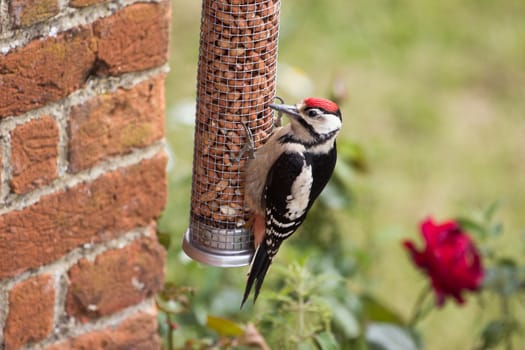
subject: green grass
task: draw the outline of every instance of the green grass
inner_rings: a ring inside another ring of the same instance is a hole
[[[315,82],[314,95],[327,96],[335,78],[343,79],[350,95],[343,107],[344,128],[342,136],[362,144],[371,169],[369,174],[354,178],[355,206],[339,215],[350,245],[374,245],[375,253],[367,274],[368,288],[381,299],[405,315],[424,282],[409,262],[399,243],[402,238],[415,236],[418,222],[429,214],[441,219],[471,212],[497,199],[504,204],[499,214],[505,224],[505,234],[498,244],[502,251],[516,257],[524,254],[519,235],[525,227],[525,98],[525,2],[519,0],[495,1],[367,0],[346,1],[288,0],[282,2],[279,61],[299,68]],[[169,176],[169,203],[160,224],[161,229],[173,234],[173,242],[168,261],[167,279],[197,287],[201,292],[195,297],[204,304],[216,290],[234,302],[243,287],[246,269],[223,270],[182,263],[179,258],[181,236],[188,222],[193,128],[168,121],[168,140],[176,159]],[[179,101],[195,97],[200,15],[200,2],[174,0],[171,54],[167,91],[168,115]],[[479,320],[489,317],[472,301],[461,309],[451,303],[424,322],[422,327],[429,349],[467,349],[480,325]],[[292,248],[301,237],[294,237],[282,250],[276,263],[285,264],[296,255]],[[290,103],[296,101],[278,91]],[[242,317],[249,318],[251,313],[245,312]]]

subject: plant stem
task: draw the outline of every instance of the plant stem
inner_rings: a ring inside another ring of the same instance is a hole
[[[170,350],[174,350],[173,337],[173,331],[171,323],[172,323],[170,318],[172,314],[172,312],[164,307],[157,299],[155,301],[157,309],[161,312],[165,313],[166,317],[166,323],[168,328],[167,345],[167,349]]]
[[[304,293],[303,295],[304,289],[304,278],[303,274],[300,274],[301,278],[300,278],[298,294],[298,313],[299,311],[298,318],[298,333],[300,341],[303,341],[304,331]]]
[[[503,316],[506,321],[507,322],[511,321],[510,310],[508,299],[505,295],[501,294],[500,293],[501,308]],[[509,331],[505,333],[505,349],[508,350],[513,350],[512,337],[512,333],[513,332]]]
[[[305,321],[304,316],[305,305],[304,304],[305,299],[304,290],[304,269],[299,275],[300,277],[298,283],[299,281],[298,292],[298,334],[299,342],[302,342],[304,339]]]
[[[168,350],[174,350],[173,337],[173,330],[171,327],[171,326],[170,313],[166,314],[166,321],[168,328],[167,346]]]
[[[303,340],[304,334],[304,299],[302,295],[300,295],[299,298],[299,330],[298,330],[301,341]]]
[[[418,296],[416,300],[412,314],[407,323],[408,328],[413,328],[416,324],[419,321],[425,316],[427,315],[432,308],[433,305],[431,303],[428,307],[424,307],[424,303],[427,297],[431,291],[431,286],[426,286],[428,287],[423,288]]]

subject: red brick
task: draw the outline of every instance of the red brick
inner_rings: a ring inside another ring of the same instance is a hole
[[[83,85],[95,61],[95,45],[90,28],[79,27],[63,33],[55,37],[48,37],[30,42],[27,46],[16,49],[4,56],[0,56],[0,103],[0,118],[21,113],[41,107],[50,102],[58,101]]]
[[[95,261],[81,260],[69,270],[70,285],[66,299],[66,310],[68,314],[84,322],[94,318],[108,315],[142,301],[146,297],[150,297],[153,293],[162,289],[163,283],[163,273],[165,253],[164,249],[155,239],[142,238],[121,249],[110,250],[98,256]]]
[[[150,314],[142,313],[130,317],[117,326],[98,331],[91,332],[62,342],[48,347],[44,350],[82,350],[93,349],[116,350],[155,350],[161,348],[160,340],[157,331],[157,323],[156,316]]]
[[[56,15],[59,11],[58,2],[57,0],[12,0],[8,2],[9,6],[9,15],[11,16],[13,25],[15,28],[28,26],[45,20]]]
[[[165,0],[158,3],[138,3],[127,7],[111,16],[98,20],[91,26],[80,26],[58,35],[34,40],[25,46],[11,51],[6,56],[0,56],[0,118],[20,114],[59,100],[82,86],[90,74],[99,75],[117,75],[123,73],[143,70],[161,65],[167,61],[170,8],[169,1]]]
[[[24,271],[51,262],[82,244],[90,242],[99,242],[113,238],[135,227],[148,225],[161,211],[166,201],[166,177],[165,172],[166,156],[162,154],[133,166],[106,173],[92,182],[84,183],[62,191],[44,196],[37,203],[23,209],[6,213],[0,217],[0,278],[11,277]]]
[[[104,3],[110,1],[108,0],[70,0],[69,6],[74,7],[84,7],[91,6],[91,5]]]
[[[3,169],[2,156],[2,147],[0,143],[0,199],[1,201],[3,197],[2,188],[1,190],[2,176]]]
[[[21,282],[14,286],[10,292],[9,297],[9,311],[6,322],[5,331],[5,342],[6,350],[15,350],[28,343],[38,341],[46,338],[53,328],[53,324],[55,295],[54,280],[52,275],[41,275]]]
[[[93,27],[98,40],[98,59],[105,64],[107,72],[111,75],[143,70],[161,65],[167,61],[170,18],[169,1],[165,0],[158,3],[139,3],[129,6],[110,17],[104,18],[96,22]],[[102,69],[97,73],[102,74],[107,73]]]
[[[12,143],[12,155],[11,159],[12,167],[12,176],[11,185],[12,191],[19,194],[27,192],[44,185],[48,184],[58,176],[57,164],[59,137],[58,127],[56,121],[51,116],[46,116],[31,121],[16,127],[11,133]]]
[[[142,147],[162,138],[164,134],[164,77],[157,77],[141,83],[129,90],[120,89],[112,94],[98,96],[82,104],[71,109],[69,129],[69,160],[70,170],[74,172],[91,167],[99,161],[109,156],[131,152],[132,148]]]

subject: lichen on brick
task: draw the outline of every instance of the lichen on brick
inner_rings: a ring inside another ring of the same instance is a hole
[[[131,152],[133,148],[143,147],[161,139],[164,134],[164,100],[163,91],[164,76],[158,76],[136,85],[129,89],[118,89],[115,93],[101,95],[94,98],[72,108],[68,130],[69,140],[69,159],[71,172],[76,172],[94,165],[98,162],[112,156]]]
[[[136,124],[132,124],[125,126],[120,135],[120,144],[123,150],[127,150],[133,147],[141,146],[145,140],[151,139],[154,132],[152,125],[147,123],[140,123]]]
[[[41,22],[58,14],[59,9],[57,0],[11,0],[9,3],[9,13],[13,20],[13,26],[16,28],[29,26]]]
[[[110,1],[108,0],[70,0],[70,1],[69,5],[72,7],[85,7],[97,4],[100,4],[105,3]]]
[[[0,86],[0,118],[23,113],[43,106],[48,103],[58,101],[83,85],[95,61],[96,42],[93,41],[91,27],[77,27],[60,34],[55,37],[49,37],[33,40],[25,46],[11,51],[0,60],[0,71],[4,72]]]

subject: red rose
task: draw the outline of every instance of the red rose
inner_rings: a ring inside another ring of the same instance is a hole
[[[465,302],[461,295],[463,290],[475,291],[479,289],[483,279],[484,273],[482,263],[477,249],[468,234],[462,231],[458,224],[454,221],[448,221],[441,224],[436,224],[429,218],[421,223],[421,232],[426,244],[424,250],[420,251],[416,250],[413,242],[407,240],[402,243],[411,254],[412,259],[416,265],[425,271],[430,278],[436,295],[438,306],[443,306],[446,296],[450,296],[460,303]]]

